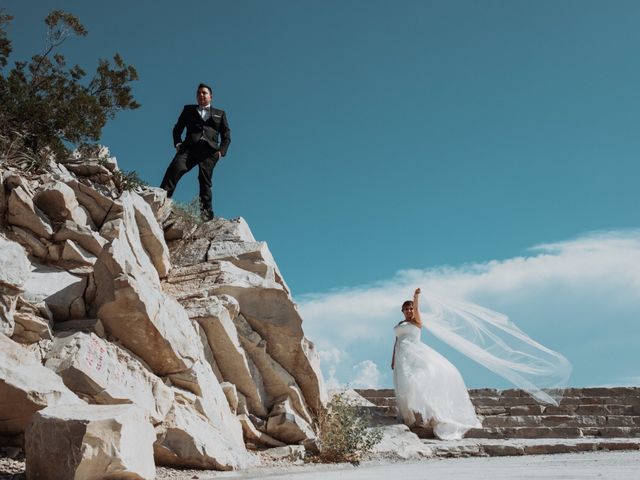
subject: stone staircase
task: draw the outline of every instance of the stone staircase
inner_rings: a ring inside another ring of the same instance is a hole
[[[469,430],[462,441],[446,442],[433,440],[433,433],[430,429],[416,428],[411,429],[426,442],[439,446],[440,455],[447,456],[447,452],[457,455],[517,455],[537,453],[551,453],[613,449],[640,449],[640,387],[625,387],[599,388],[567,388],[559,406],[541,405],[522,390],[470,389],[469,394],[484,428]],[[376,418],[387,424],[394,422],[397,412],[394,391],[390,389],[378,390],[356,390],[359,394],[375,405],[368,409]]]

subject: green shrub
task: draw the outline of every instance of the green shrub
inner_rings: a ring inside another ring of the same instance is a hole
[[[129,171],[115,170],[113,173],[113,179],[117,189],[121,193],[124,191],[128,191],[141,189],[146,186],[148,186],[147,182],[146,182],[139,177],[136,171]]]
[[[369,414],[364,412],[355,402],[347,397],[343,392],[333,396],[326,408],[319,416],[319,440],[320,460],[326,462],[349,462],[357,466],[363,455],[371,450],[382,438],[381,429],[369,427],[371,418]]]
[[[190,201],[185,203],[179,202],[174,202],[172,208],[173,214],[183,221],[188,228],[199,226],[206,221],[206,219],[202,212],[200,200],[197,196]]]

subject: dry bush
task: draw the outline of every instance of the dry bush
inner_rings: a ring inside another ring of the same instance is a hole
[[[187,229],[199,226],[206,221],[206,217],[202,214],[200,199],[197,197],[186,203],[178,202],[174,202],[172,208],[173,214],[183,221],[188,228]]]
[[[371,418],[369,414],[363,411],[354,400],[349,399],[343,392],[333,396],[326,408],[319,416],[319,439],[320,460],[324,462],[349,462],[354,465],[358,465],[363,455],[370,451],[382,438],[381,429],[369,427]]]

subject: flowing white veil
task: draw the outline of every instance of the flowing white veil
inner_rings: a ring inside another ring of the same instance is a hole
[[[547,348],[531,339],[504,315],[477,305],[445,298],[429,292],[420,298],[420,308],[425,328],[448,345],[524,390],[540,402],[557,405],[561,398],[566,387],[571,370],[571,364],[564,356]]]

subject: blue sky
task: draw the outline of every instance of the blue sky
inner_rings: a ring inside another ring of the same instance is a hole
[[[9,30],[15,60],[42,50],[46,12],[59,7],[77,15],[89,30],[88,38],[70,38],[61,51],[91,72],[97,60],[118,52],[140,72],[133,91],[142,108],[121,114],[105,128],[103,139],[124,169],[137,171],[148,182],[157,186],[172,155],[171,129],[183,105],[194,102],[194,89],[201,80],[214,86],[214,104],[227,110],[233,138],[229,153],[214,171],[214,207],[221,217],[245,217],[258,239],[267,241],[306,318],[305,329],[325,354],[325,371],[334,364],[337,382],[355,384],[363,371],[379,384],[389,384],[388,357],[396,315],[371,323],[374,339],[364,335],[360,341],[327,334],[337,327],[380,317],[368,303],[358,304],[356,290],[390,294],[392,285],[406,286],[406,293],[396,292],[400,303],[414,288],[399,271],[427,272],[411,279],[435,285],[434,272],[451,271],[463,277],[500,265],[534,265],[541,258],[557,259],[552,276],[556,288],[537,288],[540,278],[509,267],[508,290],[490,283],[465,291],[468,299],[502,311],[538,341],[565,354],[574,363],[573,385],[640,382],[639,281],[616,261],[622,241],[624,255],[636,259],[640,166],[640,35],[640,3],[633,1],[298,1],[114,1],[106,2],[1,0],[0,5],[16,18]],[[500,382],[443,347],[473,386]],[[565,256],[595,242],[580,259],[593,268],[580,279]],[[194,172],[182,179],[175,198],[186,201],[198,194]],[[360,314],[340,313],[333,302],[341,292],[349,292]],[[613,285],[621,287],[613,306],[608,303]],[[593,366],[594,353],[607,360]],[[534,248],[541,245],[564,245],[559,249]],[[462,284],[448,282],[448,289],[459,290]],[[618,285],[617,277],[636,280]],[[327,310],[316,310],[318,297]]]

